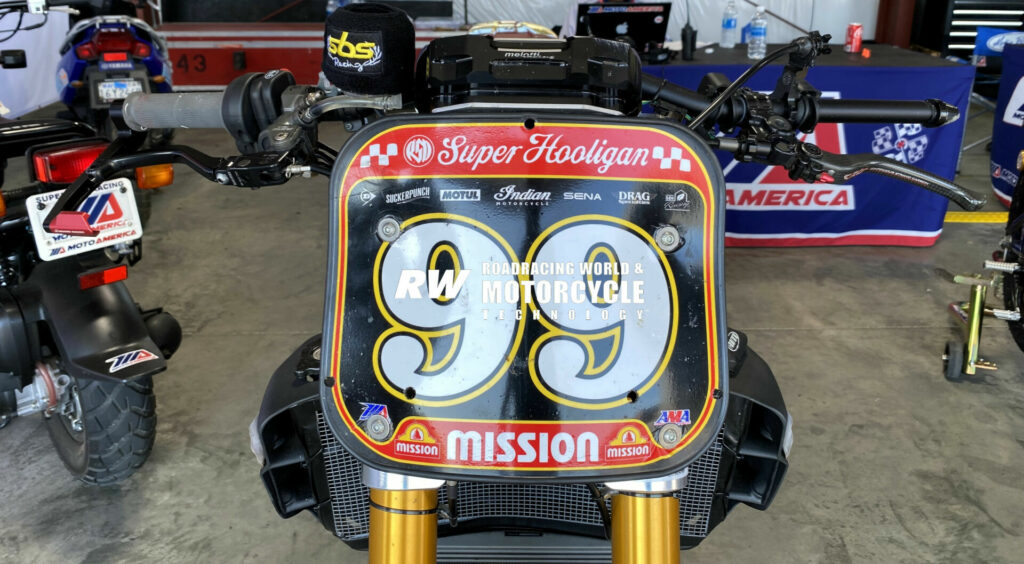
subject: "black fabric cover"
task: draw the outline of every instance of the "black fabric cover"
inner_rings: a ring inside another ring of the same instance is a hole
[[[322,62],[322,70],[329,81],[343,91],[360,94],[387,95],[401,93],[406,101],[412,98],[415,35],[413,25],[405,12],[387,5],[368,3],[347,4],[331,14],[326,21]]]

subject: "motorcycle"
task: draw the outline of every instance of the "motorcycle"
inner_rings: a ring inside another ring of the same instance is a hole
[[[0,201],[0,428],[15,418],[41,413],[59,457],[76,478],[90,484],[112,484],[126,479],[145,463],[154,442],[156,419],[152,377],[162,370],[181,342],[181,329],[174,317],[160,309],[141,310],[124,285],[128,267],[141,260],[141,225],[132,187],[151,188],[168,185],[173,177],[170,165],[136,169],[109,179],[78,208],[100,235],[94,239],[47,234],[40,223],[66,187],[110,144],[85,123],[58,119],[0,119],[0,186],[8,159],[27,157],[31,184],[2,190]]]
[[[131,92],[153,92],[166,93],[172,91],[171,73],[173,69],[164,37],[143,20],[125,15],[99,15],[76,22],[69,30],[60,48],[61,59],[58,65],[57,78],[58,97],[69,109],[74,118],[93,125],[101,135],[108,136],[113,134],[108,115],[110,103],[124,98]],[[155,145],[165,144],[171,141],[173,129],[149,131],[150,142]],[[106,3],[98,2],[101,7]]]
[[[414,34],[403,13],[385,6],[358,4],[339,9],[328,19],[321,84],[298,86],[288,71],[243,75],[220,93],[134,94],[110,110],[119,128],[218,127],[231,132],[242,155],[217,158],[183,145],[132,154],[115,143],[68,189],[43,223],[54,233],[92,234],[83,214],[73,211],[103,179],[132,166],[177,161],[220,184],[253,188],[281,184],[297,174],[330,176],[328,269],[323,333],[306,340],[274,373],[249,434],[264,485],[281,517],[309,510],[326,529],[379,564],[449,561],[678,562],[680,548],[696,547],[739,503],[765,510],[781,487],[792,444],[792,422],[775,377],[741,332],[726,327],[723,270],[724,178],[713,149],[730,151],[738,159],[785,167],[796,180],[841,183],[865,171],[894,176],[976,210],[985,200],[927,171],[875,155],[833,155],[796,138],[819,123],[893,121],[936,127],[957,119],[957,108],[938,101],[823,100],[799,75],[828,50],[828,37],[814,32],[774,51],[731,84],[720,75],[707,75],[697,93],[642,73],[637,53],[620,43],[587,37],[557,38],[469,35],[435,39],[423,50],[413,71]],[[774,92],[765,94],[742,87],[749,76],[779,57],[789,57]],[[318,123],[340,119],[353,134],[339,151],[318,142]],[[656,115],[640,116],[643,101],[655,107]]]

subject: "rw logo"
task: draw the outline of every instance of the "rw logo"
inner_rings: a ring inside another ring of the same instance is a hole
[[[117,220],[122,218],[124,214],[114,194],[109,193],[95,194],[88,197],[79,208],[79,211],[86,212],[89,216],[88,221],[91,226]]]
[[[144,349],[138,349],[136,350],[121,354],[106,360],[105,363],[112,363],[108,370],[109,373],[114,373],[125,368],[144,362],[159,358],[158,356]]]

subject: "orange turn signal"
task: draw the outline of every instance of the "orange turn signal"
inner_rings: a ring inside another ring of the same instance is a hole
[[[174,176],[173,165],[169,164],[161,164],[136,168],[136,179],[138,188],[143,189],[151,189],[169,185],[173,182]]]
[[[6,214],[6,204],[4,199],[2,193],[0,193],[0,217],[4,217]]]

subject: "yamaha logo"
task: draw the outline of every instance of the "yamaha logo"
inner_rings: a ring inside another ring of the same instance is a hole
[[[406,141],[403,152],[405,160],[412,166],[421,167],[429,163],[433,157],[434,153],[434,147],[433,143],[428,137],[421,135],[416,135]]]

